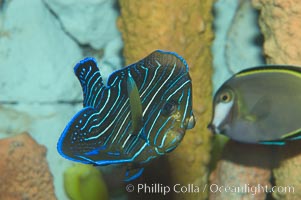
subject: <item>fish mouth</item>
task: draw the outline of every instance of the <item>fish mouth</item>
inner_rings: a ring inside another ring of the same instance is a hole
[[[161,144],[162,145],[159,145],[157,150],[162,153],[168,153],[172,151],[179,145],[183,138],[185,134],[185,129],[180,128],[176,128],[169,130],[166,134],[166,138],[165,136]]]
[[[176,128],[178,129],[174,129],[171,133],[170,131],[170,136],[169,134],[170,137],[175,139],[174,142],[174,143],[178,143],[182,140],[185,135],[185,131],[186,133],[185,129],[180,128]]]

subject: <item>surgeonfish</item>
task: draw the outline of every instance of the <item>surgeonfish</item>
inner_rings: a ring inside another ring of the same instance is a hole
[[[272,65],[268,66],[257,67],[244,70],[234,75],[221,86],[216,93],[213,100],[213,113],[212,120],[208,127],[213,132],[219,134],[224,134],[232,139],[240,142],[273,145],[283,145],[289,140],[296,140],[301,139],[301,68],[296,66],[278,66]]]
[[[87,58],[81,61],[74,67],[74,71],[81,84],[83,92],[83,107],[71,120],[67,125],[60,137],[57,146],[58,152],[64,157],[73,161],[100,166],[114,164],[125,164],[128,168],[125,175],[125,181],[133,180],[142,174],[144,165],[153,159],[175,149],[184,137],[186,129],[194,128],[195,120],[192,110],[192,86],[186,61],[176,53],[157,50],[145,58],[133,64],[112,73],[108,79],[107,85],[104,84],[98,68],[95,59],[91,58]]]

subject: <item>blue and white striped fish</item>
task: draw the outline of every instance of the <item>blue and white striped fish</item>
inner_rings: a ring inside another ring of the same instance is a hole
[[[191,80],[188,71],[188,66],[183,58],[172,52],[166,52],[158,50],[138,62],[128,66],[111,74],[108,80],[107,87],[103,82],[98,68],[96,62],[93,58],[87,58],[81,61],[75,66],[74,71],[80,82],[82,87],[84,96],[83,103],[84,108],[75,115],[68,124],[62,134],[58,142],[58,152],[64,157],[70,160],[87,164],[102,165],[127,163],[131,163],[135,168],[130,169],[126,174],[125,180],[131,180],[139,176],[143,171],[142,165],[153,159],[175,149],[183,138],[186,130],[194,127],[195,121],[192,109],[192,89]]]

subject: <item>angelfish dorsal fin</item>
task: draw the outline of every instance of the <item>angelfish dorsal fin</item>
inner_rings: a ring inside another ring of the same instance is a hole
[[[85,107],[92,106],[90,107],[95,107],[96,101],[97,103],[100,96],[100,95],[105,88],[100,72],[97,66],[96,60],[93,58],[88,57],[80,61],[74,68],[74,72],[81,84],[83,92],[84,97],[83,102],[83,106]]]
[[[133,134],[137,134],[141,128],[142,126],[142,104],[137,86],[135,82],[130,73],[128,74],[127,83],[127,91],[129,99],[130,105],[131,114],[132,120],[132,124]]]

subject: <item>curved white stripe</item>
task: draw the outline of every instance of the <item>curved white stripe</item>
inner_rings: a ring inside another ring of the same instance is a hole
[[[188,83],[191,81],[189,80],[188,80],[185,82],[176,90],[170,95],[168,97],[166,100],[167,101],[176,93]]]
[[[191,95],[190,94],[190,88],[187,92],[187,96],[188,96],[186,100],[186,104],[185,109],[181,123],[182,125],[184,122],[184,120],[186,117],[188,107]],[[182,126],[181,128],[183,128]]]
[[[98,138],[106,132],[115,122],[118,118],[118,117],[123,110],[125,105],[127,104],[125,103],[120,110],[115,118],[107,127],[107,128],[97,135],[96,136],[92,136],[88,138],[84,139],[87,140],[97,139]]]
[[[160,67],[160,65],[155,71],[153,75],[152,74],[153,77],[151,81],[149,83],[147,87],[144,91],[140,96],[141,99],[144,94],[152,84],[152,83],[156,77],[157,72]]]
[[[100,111],[97,113],[92,114],[86,121],[84,125],[81,129],[81,130],[85,129],[85,128],[88,124],[91,119],[94,115],[97,115],[102,112],[105,106],[103,106],[101,110],[100,108]],[[109,89],[108,91],[108,96],[105,103],[103,104],[106,105],[107,104],[110,98],[110,93],[111,93]]]
[[[126,144],[131,136],[131,135],[130,133],[124,142],[122,146],[122,148],[124,148]]]
[[[120,131],[124,129],[125,122],[126,122],[128,118],[130,113],[128,113],[124,119],[121,125],[120,126],[120,127],[115,135],[115,136],[111,143],[115,143],[114,142],[118,136],[120,132]]]
[[[148,140],[150,136],[150,132],[151,133],[154,126],[157,121],[157,120],[161,113],[161,111],[159,112],[158,113],[154,120],[153,121],[152,125],[151,125],[147,138]]]
[[[87,78],[89,74],[91,71],[92,68],[89,64],[89,68],[87,73],[85,77],[84,76],[84,80],[87,80]],[[85,70],[85,68],[81,68],[84,70]]]
[[[99,76],[96,80],[95,82],[94,80],[94,82],[90,89],[89,94],[87,97],[88,97],[87,101],[86,102],[87,105],[89,101],[91,103],[90,101],[94,98],[91,98],[94,96],[90,94],[92,93],[93,95],[93,91],[96,83],[98,83],[99,79],[101,79],[101,76]]]
[[[148,109],[148,108],[151,104],[154,99],[158,93],[159,91],[160,93],[160,91],[165,84],[170,78],[174,72],[176,65],[175,63],[171,73],[170,74],[167,78],[159,88],[153,96],[151,100],[150,100],[143,113],[142,115],[143,117],[145,113]]]

